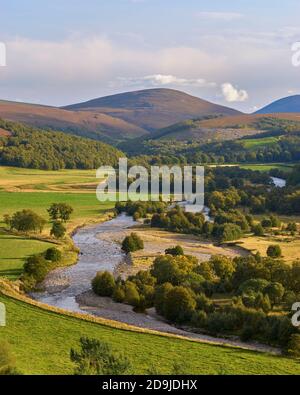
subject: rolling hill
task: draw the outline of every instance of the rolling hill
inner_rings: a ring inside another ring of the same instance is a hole
[[[300,113],[300,95],[294,95],[277,100],[257,111],[256,114],[263,114],[282,113]]]
[[[0,101],[0,118],[7,120],[24,123],[34,127],[45,128],[62,131],[111,143],[125,139],[134,138],[148,133],[138,126],[129,123],[121,119],[113,117],[108,114],[97,113],[85,111],[84,112],[76,111],[69,111],[54,107],[6,101]]]
[[[223,115],[239,115],[241,113],[233,109],[215,104],[187,94],[180,91],[169,89],[150,89],[123,93],[96,99],[85,102],[64,107],[65,110],[78,111],[85,111],[106,114],[123,120],[151,132],[192,118],[198,118],[204,115],[210,115],[214,114]]]

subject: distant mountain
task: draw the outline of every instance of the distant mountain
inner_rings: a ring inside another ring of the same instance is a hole
[[[69,111],[54,107],[5,101],[0,101],[0,118],[23,123],[36,127],[62,131],[111,143],[122,140],[137,137],[149,133],[138,126],[129,123],[121,119],[116,118],[106,114],[84,111],[85,112],[75,111]]]
[[[214,114],[225,115],[240,115],[241,113],[236,110],[209,102],[176,90],[168,89],[150,89],[123,93],[92,100],[86,102],[63,107],[63,109],[71,111],[86,111],[105,114],[118,118],[135,125],[150,132],[193,118],[198,118],[204,115],[210,115]]]
[[[257,111],[256,114],[262,114],[283,113],[300,113],[300,95],[293,95],[295,96],[291,96],[277,100],[270,104]]]

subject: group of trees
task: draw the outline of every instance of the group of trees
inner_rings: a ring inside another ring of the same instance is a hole
[[[48,170],[71,169],[95,169],[103,165],[117,166],[118,158],[124,155],[115,148],[101,142],[64,133],[41,130],[27,126],[10,122],[0,121],[0,127],[11,132],[10,136],[0,137],[0,164],[4,165]]]
[[[177,247],[156,258],[150,270],[141,271],[125,280],[119,278],[115,279],[110,272],[98,273],[93,282],[93,289],[98,295],[111,297],[117,302],[130,304],[137,310],[141,311],[154,306],[157,312],[173,323],[186,324],[192,327],[203,329],[213,334],[239,334],[245,340],[254,339],[269,343],[288,347],[292,335],[298,331],[291,324],[288,314],[290,307],[300,296],[300,262],[296,262],[291,266],[284,263],[281,259],[263,258],[259,255],[231,259],[223,256],[214,256],[209,261],[200,263],[195,257],[182,255],[182,250]],[[220,304],[214,298],[214,294],[222,294],[228,299],[228,303]],[[269,314],[273,311],[281,311],[281,314]]]
[[[25,209],[16,212],[12,215],[5,214],[3,219],[6,224],[11,230],[15,230],[19,232],[28,233],[42,233],[43,229],[47,222],[45,219],[30,209]],[[48,210],[49,216],[52,223],[52,227],[50,232],[51,236],[53,236],[58,239],[63,238],[66,232],[66,227],[62,224],[69,220],[72,213],[73,209],[69,204],[65,203],[53,203]]]
[[[61,251],[54,247],[50,247],[52,248],[47,249],[44,253],[32,255],[26,259],[24,264],[22,277],[21,277],[23,289],[28,292],[35,288],[37,284],[43,281],[48,273],[55,267],[56,267],[61,260],[62,259],[62,255]]]

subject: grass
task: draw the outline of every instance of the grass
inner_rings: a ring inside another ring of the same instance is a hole
[[[211,345],[176,338],[169,336],[157,335],[130,331],[88,321],[48,311],[8,297],[0,295],[0,302],[5,304],[7,312],[7,327],[0,327],[0,338],[8,340],[16,356],[18,368],[25,374],[72,374],[73,367],[69,359],[70,347],[78,347],[78,341],[81,336],[92,337],[110,343],[115,350],[125,353],[131,360],[133,373],[138,374],[145,373],[150,366],[158,366],[162,374],[170,371],[174,362],[183,363],[187,366],[191,366],[190,371],[195,374],[217,374],[225,371],[229,374],[300,374],[300,364],[295,360],[227,347]]]
[[[293,263],[296,259],[300,259],[300,238],[298,237],[270,236],[262,237],[251,236],[243,239],[238,244],[247,250],[255,253],[259,251],[262,256],[267,256],[266,251],[270,245],[277,244],[281,246],[282,252],[282,256],[284,260],[288,263]]]
[[[49,243],[36,240],[32,240],[24,237],[19,237],[12,235],[6,234],[0,231],[0,276],[5,277],[11,280],[15,280],[21,275],[25,258],[33,254],[42,253],[52,245]]]
[[[294,166],[294,164],[283,164],[275,163],[273,164],[242,164],[238,166],[241,168],[247,169],[249,170],[258,171],[267,172],[273,169],[277,169],[283,171],[287,173],[290,173],[292,170]]]
[[[2,167],[0,169],[0,189],[2,190],[15,192],[18,191],[26,191],[30,192],[35,191],[56,191],[85,192],[92,188],[95,189],[100,180],[96,179],[96,170],[70,170],[48,171],[10,167]]]
[[[257,148],[269,146],[271,146],[277,143],[279,139],[278,137],[263,137],[265,138],[249,139],[243,139],[242,141],[243,147],[250,150],[254,150]]]
[[[71,220],[68,224],[68,229],[71,229],[88,220],[100,218],[104,212],[114,207],[114,202],[108,202],[100,203],[97,199],[95,193],[82,194],[80,193],[72,193],[50,192],[46,193],[34,192],[29,193],[25,192],[14,193],[1,191],[0,194],[0,222],[4,214],[11,214],[24,208],[33,210],[46,219],[48,219],[48,215],[47,210],[53,202],[57,203],[64,202],[70,204],[74,210]]]

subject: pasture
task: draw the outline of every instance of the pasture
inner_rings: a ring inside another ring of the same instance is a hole
[[[271,374],[300,374],[300,365],[296,360],[224,346],[219,346],[181,339],[171,336],[146,333],[139,331],[125,330],[121,326],[117,327],[112,323],[99,323],[49,311],[0,294],[0,302],[5,304],[7,311],[7,327],[0,327],[0,337],[10,343],[17,360],[17,366],[24,374],[72,374],[73,368],[69,358],[70,347],[78,347],[79,337],[86,336],[110,343],[115,350],[126,354],[131,362],[133,374],[147,373],[148,368],[154,366],[162,373],[170,372],[174,363],[184,364],[190,373],[197,374]],[[30,355],[30,363],[27,362]]]

